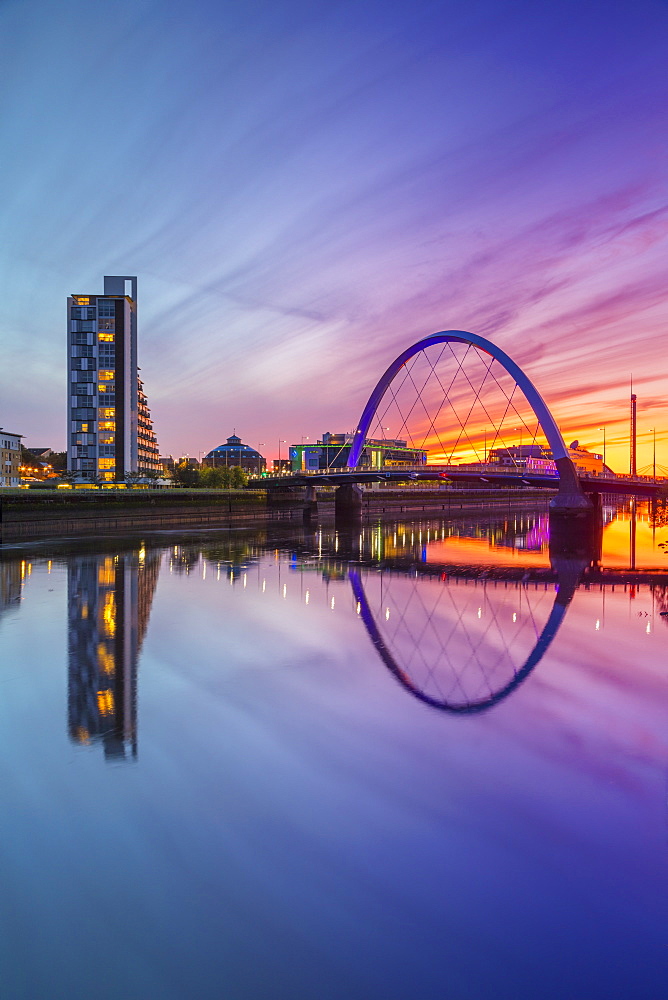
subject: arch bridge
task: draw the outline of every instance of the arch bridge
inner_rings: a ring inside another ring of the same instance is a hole
[[[310,470],[253,481],[270,489],[305,485],[313,501],[317,485],[337,486],[337,498],[354,504],[354,491],[358,484],[373,482],[431,481],[454,480],[486,486],[523,485],[558,490],[550,502],[551,510],[576,513],[590,510],[592,505],[585,493],[616,492],[655,496],[661,485],[646,479],[602,476],[578,476],[558,426],[543,397],[523,370],[500,348],[487,339],[467,331],[449,330],[432,334],[408,347],[387,367],[370,394],[352,438],[345,446],[349,451],[345,468]],[[374,468],[362,464],[363,453],[375,420],[382,438],[390,428],[383,426],[392,407],[399,437],[411,438],[410,421],[422,421],[423,442],[436,440],[446,461],[440,464]],[[508,443],[520,431],[520,457],[531,450],[523,441],[534,446],[541,432],[553,459],[555,471],[548,471],[539,463],[518,462],[514,468],[496,466],[488,462],[488,442],[509,454]],[[449,452],[450,460],[457,447],[467,449],[479,458],[462,469],[448,461],[448,444],[441,439],[441,427],[453,427],[454,445]],[[480,422],[485,424],[484,462],[480,462]],[[445,375],[438,366],[448,364]]]

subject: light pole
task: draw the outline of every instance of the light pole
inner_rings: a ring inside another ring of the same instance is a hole
[[[604,425],[603,427],[597,428],[603,432],[603,472],[605,476],[606,456],[606,429]]]
[[[286,439],[278,439],[278,471],[281,475],[281,444],[286,443]]]
[[[653,479],[656,483],[656,429],[652,427],[651,431],[653,435]]]
[[[257,470],[258,474],[260,474],[262,470],[262,463],[259,459],[257,465]],[[258,442],[258,449],[265,446],[265,442]],[[266,464],[265,462],[264,469],[266,473]]]
[[[515,431],[519,431],[520,435],[519,456],[516,465],[521,465],[523,455],[522,454],[523,429],[522,426],[518,428],[514,428]]]

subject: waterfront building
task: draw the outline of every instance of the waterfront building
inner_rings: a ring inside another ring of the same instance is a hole
[[[341,433],[333,434],[326,431],[315,445],[303,444],[290,445],[291,471],[310,471],[346,468],[354,435]],[[396,439],[366,439],[359,459],[359,468],[364,469],[399,468],[427,464],[427,450],[409,447],[406,440]]]
[[[8,432],[0,427],[0,487],[16,487],[20,486],[21,444],[22,435]]]
[[[140,474],[160,472],[158,447],[142,382],[138,377],[137,354],[137,277],[104,276],[103,294],[71,295],[68,299],[68,469],[82,477],[122,482],[127,473]]]
[[[211,467],[239,467],[249,474],[259,475],[266,470],[266,460],[258,451],[243,443],[238,435],[234,434],[227,439],[226,443],[218,446],[210,451],[204,456],[202,464]]]

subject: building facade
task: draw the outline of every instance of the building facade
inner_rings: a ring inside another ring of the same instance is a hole
[[[74,295],[68,297],[68,470],[84,478],[123,482],[127,473],[142,474],[160,472],[158,448],[142,383],[138,377],[137,354],[137,277],[104,276],[104,294]]]
[[[16,487],[20,486],[21,444],[22,435],[11,433],[0,428],[0,487]]]
[[[335,469],[346,469],[353,440],[353,434],[333,434],[326,431],[315,445],[301,444],[291,445],[289,451],[292,471],[309,471]],[[423,449],[409,447],[407,441],[398,439],[366,439],[359,461],[359,468],[364,469],[399,468],[426,464],[427,452]]]

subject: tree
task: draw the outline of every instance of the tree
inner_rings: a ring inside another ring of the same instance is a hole
[[[173,472],[173,479],[177,487],[186,488],[197,488],[200,484],[200,471],[183,462],[177,465]]]
[[[235,466],[230,470],[231,474],[231,480],[230,485],[232,488],[239,489],[244,488],[248,482],[248,475],[240,466]]]
[[[224,488],[227,484],[226,469],[222,468],[203,467],[199,472],[201,486],[208,489],[219,489]]]

